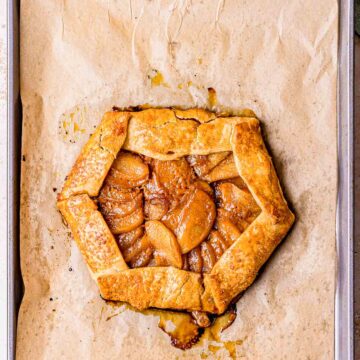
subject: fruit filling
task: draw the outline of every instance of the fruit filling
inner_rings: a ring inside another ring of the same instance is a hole
[[[238,174],[233,157],[232,152],[223,152],[207,155],[193,155],[174,160],[163,161],[124,151],[121,151],[114,162],[106,178],[97,200],[101,211],[110,229],[115,236],[120,249],[126,262],[130,268],[150,266],[171,266],[199,273],[209,273],[217,261],[259,214],[260,210],[249,190]]]

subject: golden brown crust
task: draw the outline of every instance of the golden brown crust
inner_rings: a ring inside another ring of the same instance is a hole
[[[232,142],[235,161],[240,175],[263,211],[231,247],[227,250],[215,265],[209,275],[205,277],[205,288],[211,292],[219,312],[223,312],[234,297],[243,291],[252,284],[259,270],[288,231],[294,220],[294,216],[289,209],[285,200],[270,157],[267,152],[260,131],[260,124],[252,123],[235,125]]]
[[[255,279],[260,268],[266,261],[288,231],[294,219],[291,213],[280,223],[274,223],[273,219],[263,212],[247,229],[240,237],[222,256],[215,265],[209,275],[206,275],[204,280],[205,288],[209,290],[216,304],[218,311],[221,313],[225,311],[231,300],[249,287]]]
[[[160,160],[172,160],[187,155],[207,155],[207,154],[232,150],[230,141],[234,124],[246,122],[256,122],[256,118],[236,117],[219,117],[205,123],[201,123],[192,118],[184,120],[176,116],[174,110],[164,109],[148,109],[140,112],[132,113],[128,128],[128,135],[123,147],[124,149],[145,155]]]
[[[262,136],[259,121],[239,124],[235,126],[232,142],[234,157],[236,166],[240,175],[248,187],[255,200],[263,211],[275,218],[279,218],[283,216],[288,216],[289,210],[281,189],[277,175],[271,159],[266,149]]]
[[[146,267],[127,270],[117,274],[102,276],[98,279],[101,294],[103,298],[118,301],[124,301],[128,302],[133,306],[139,309],[144,309],[149,307],[153,307],[166,309],[189,310],[202,310],[201,297],[202,292],[201,275],[171,267]]]
[[[96,277],[104,273],[121,271],[128,268],[122,256],[114,238],[97,207],[93,201],[85,194],[80,195],[75,195],[68,199],[58,202],[58,207],[69,226],[76,242],[85,259],[88,266],[91,271],[93,276]]]
[[[217,117],[215,113],[208,111],[204,109],[196,108],[192,108],[184,110],[174,108],[173,110],[175,114],[176,117],[180,119],[193,119],[201,123],[205,123],[211,120],[213,120]]]
[[[288,231],[294,220],[294,216],[289,209],[283,195],[270,157],[264,145],[258,120],[252,117],[217,117],[212,113],[198,109],[181,110],[163,109],[148,109],[140,112],[115,112],[106,114],[99,128],[84,148],[66,182],[63,190],[59,197],[58,206],[69,225],[76,240],[91,270],[97,279],[102,296],[110,300],[126,301],[138,308],[156,307],[192,311],[204,311],[212,313],[222,313],[233,299],[253,282],[259,270]],[[187,155],[203,155],[232,150],[235,162],[230,158],[231,175],[240,175],[262,211],[254,221],[222,255],[213,267],[209,274],[202,275],[170,267],[152,267],[128,269],[112,235],[102,216],[89,196],[97,196],[105,177],[121,146],[125,149],[161,160],[175,159]],[[127,122],[129,118],[128,130],[126,135]]]
[[[82,150],[64,184],[62,191],[58,196],[58,201],[66,199],[73,195],[82,194],[87,194],[90,196],[97,196],[99,191],[106,176],[118,152],[122,146],[125,140],[127,132],[127,124],[130,114],[125,112],[106,112],[101,123]]]

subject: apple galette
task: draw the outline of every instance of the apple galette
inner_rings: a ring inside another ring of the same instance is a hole
[[[113,111],[105,114],[101,123],[82,150],[58,197],[58,207],[67,222],[104,299],[127,302],[140,310],[151,307],[191,312],[198,325],[205,327],[209,325],[208,314],[222,314],[227,308],[254,280],[259,270],[291,227],[294,217],[285,200],[273,165],[262,138],[259,121],[254,117],[220,116],[202,109],[147,109],[139,111]]]

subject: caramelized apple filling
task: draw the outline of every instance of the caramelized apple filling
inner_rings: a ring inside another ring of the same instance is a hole
[[[130,268],[150,266],[172,266],[199,273],[209,273],[217,261],[259,214],[260,210],[246,185],[238,175],[232,153],[224,152],[207,155],[192,155],[175,160],[161,161],[133,153],[122,151],[115,160],[106,178],[98,198],[99,208],[116,239],[126,262]],[[206,319],[199,322],[206,323]]]

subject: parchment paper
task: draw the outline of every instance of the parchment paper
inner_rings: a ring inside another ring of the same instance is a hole
[[[156,106],[208,106],[208,87],[215,88],[217,96],[216,110],[229,109],[236,112],[244,108],[252,108],[262,121],[264,132],[287,197],[298,218],[293,230],[269,261],[264,271],[237,304],[238,315],[234,324],[222,334],[222,340],[243,340],[237,348],[237,357],[249,359],[329,359],[333,357],[334,329],[336,164],[336,86],[338,9],[336,0],[286,0],[172,1],[29,0],[21,2],[21,90],[23,105],[23,147],[21,211],[21,264],[25,287],[25,294],[20,311],[17,348],[17,359],[194,359],[206,356],[206,343],[184,352],[171,346],[167,335],[157,328],[157,318],[109,306],[101,299],[76,246],[56,209],[56,195],[81,148],[101,118],[102,113],[115,105],[122,107],[147,103]],[[222,348],[210,358],[229,358],[227,350]]]

